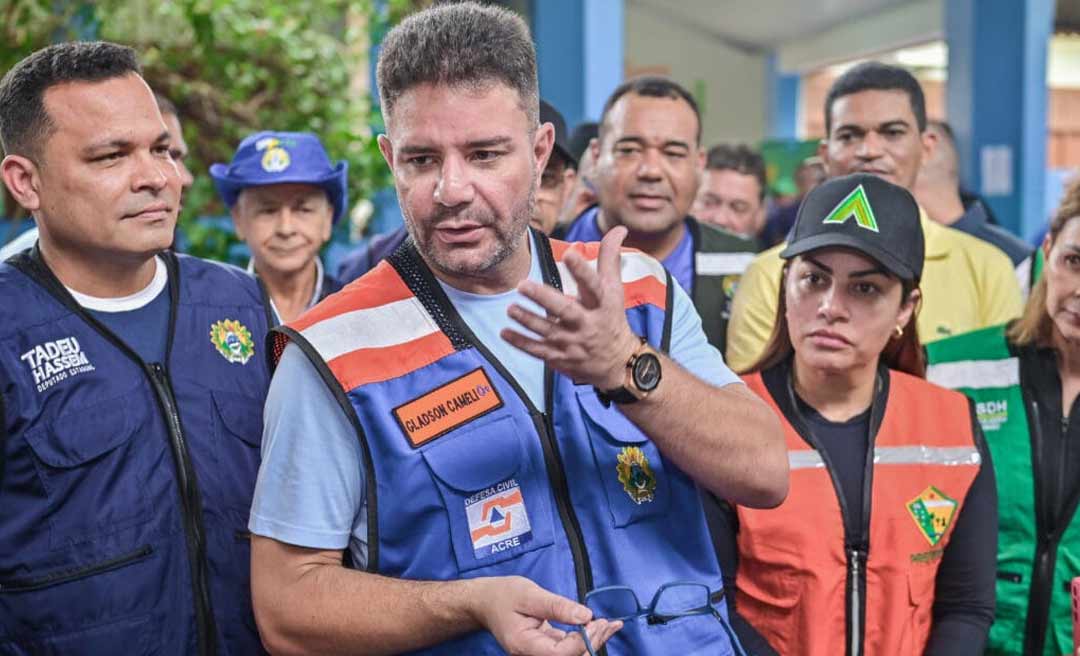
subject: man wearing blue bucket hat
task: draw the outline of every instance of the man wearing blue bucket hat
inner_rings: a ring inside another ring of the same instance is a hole
[[[266,286],[274,312],[281,322],[290,321],[342,285],[325,273],[317,253],[330,237],[332,226],[347,212],[347,162],[332,163],[319,139],[313,133],[261,131],[249,136],[241,142],[230,164],[212,164],[210,174],[226,206],[230,209],[238,236],[248,244],[253,255],[249,268]]]

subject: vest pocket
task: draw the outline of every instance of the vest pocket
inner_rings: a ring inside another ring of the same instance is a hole
[[[928,568],[908,570],[908,583],[910,610],[910,631],[908,637],[912,647],[904,653],[921,653],[929,637],[932,621],[932,607],[934,595],[937,568]]]
[[[0,653],[17,655],[60,654],[123,654],[133,656],[142,656],[158,653],[160,645],[155,644],[151,615],[147,614],[65,632],[25,636],[14,636],[9,639],[0,638]]]
[[[33,591],[67,583],[124,567],[149,557],[152,553],[152,549],[148,544],[129,553],[88,565],[74,567],[52,571],[47,573],[23,577],[0,579],[0,594]]]
[[[145,423],[148,411],[145,397],[134,389],[130,394],[65,412],[43,426],[27,431],[25,438],[36,459],[37,471],[49,500],[50,548],[57,549],[130,527],[149,519],[149,511],[140,474],[142,470],[131,439]]]
[[[461,573],[489,566],[553,544],[553,530],[547,490],[540,484],[542,474],[526,456],[520,435],[523,431],[510,416],[503,416],[435,441],[422,451],[422,457],[432,473],[448,516],[454,554]]]
[[[602,481],[613,525],[617,527],[624,527],[645,519],[665,515],[670,504],[670,481],[665,473],[663,459],[655,444],[614,406],[604,407],[592,387],[577,389],[577,398],[583,412],[582,416],[589,438],[599,476]]]
[[[261,402],[246,396],[214,389],[211,393],[216,417],[215,423],[216,441],[215,450],[220,466],[216,474],[219,479],[220,495],[215,495],[218,501],[239,512],[241,526],[245,525],[250,508],[261,455],[260,450],[263,426]],[[209,495],[204,495],[204,503],[215,503]]]

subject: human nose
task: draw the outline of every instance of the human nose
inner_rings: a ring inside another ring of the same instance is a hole
[[[474,190],[465,168],[459,158],[449,157],[444,160],[440,173],[439,179],[434,191],[434,199],[436,203],[448,207],[453,207],[469,203],[473,200]]]
[[[646,179],[659,179],[661,176],[661,155],[658,149],[646,147],[642,151],[637,173],[639,178]]]
[[[819,307],[819,314],[830,323],[846,317],[848,313],[845,300],[838,285],[833,285],[822,295]]]
[[[275,232],[280,235],[287,236],[296,232],[296,226],[297,218],[289,207],[282,207],[277,211],[276,219],[274,224]]]
[[[876,132],[871,130],[865,134],[860,141],[855,155],[863,159],[874,159],[882,156],[883,152],[883,142],[880,136]]]

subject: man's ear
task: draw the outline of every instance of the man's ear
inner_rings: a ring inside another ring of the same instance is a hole
[[[924,130],[920,136],[922,157],[920,166],[924,166],[930,160],[939,144],[939,136],[930,130]]]
[[[246,226],[241,217],[240,207],[241,199],[238,197],[230,211],[232,217],[235,233],[240,240],[246,242],[245,229]]]
[[[4,183],[16,201],[23,207],[31,213],[37,211],[41,206],[39,170],[34,162],[25,156],[17,155],[7,155],[0,164],[0,174],[3,178]]]
[[[383,156],[392,174],[394,171],[394,164],[393,145],[389,138],[384,134],[380,134],[377,138],[379,149]]]
[[[554,143],[554,126],[550,123],[541,123],[535,132],[533,148],[537,166],[537,181],[541,177],[552,154]]]

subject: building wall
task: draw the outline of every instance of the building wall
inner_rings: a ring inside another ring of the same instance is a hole
[[[670,16],[659,15],[656,11],[627,0],[625,10],[625,26],[624,56],[626,77],[648,73],[668,74],[690,90],[703,106],[703,141],[706,146],[722,141],[758,142],[766,135],[766,59],[764,53],[751,52],[733,47],[716,36],[696,26],[673,21]]]

